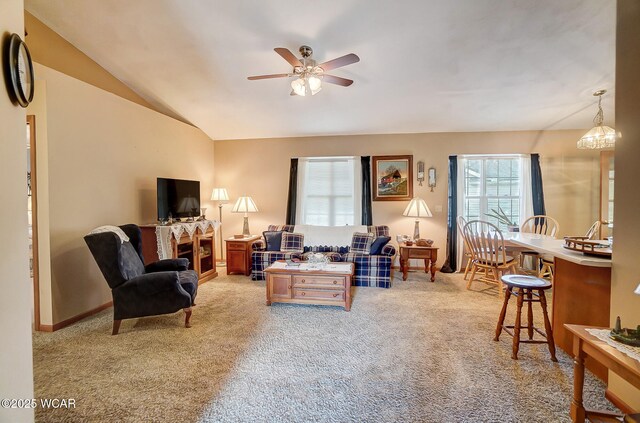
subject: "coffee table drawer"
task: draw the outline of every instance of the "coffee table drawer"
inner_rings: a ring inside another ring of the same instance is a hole
[[[293,299],[301,299],[331,301],[343,302],[345,299],[345,291],[327,290],[320,290],[300,288],[293,288]]]
[[[344,288],[345,284],[345,276],[319,276],[293,275],[293,283],[295,287],[311,286],[315,285],[329,288],[330,287],[340,288]]]

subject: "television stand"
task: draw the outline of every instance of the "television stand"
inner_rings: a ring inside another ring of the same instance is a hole
[[[172,258],[187,258],[189,261],[189,269],[195,270],[200,284],[205,282],[218,276],[216,265],[215,234],[213,227],[208,227],[205,233],[202,233],[199,228],[191,238],[186,232],[177,240],[171,235],[171,242]],[[142,247],[145,265],[159,260],[158,251],[158,242],[156,234],[156,227],[163,225],[151,224],[140,226],[142,234]]]

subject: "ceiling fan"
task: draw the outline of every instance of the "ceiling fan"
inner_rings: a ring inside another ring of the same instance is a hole
[[[346,87],[352,84],[353,80],[348,79],[324,73],[334,69],[359,62],[359,57],[353,53],[319,64],[311,58],[313,51],[311,47],[304,45],[299,48],[301,59],[296,58],[294,54],[286,48],[280,47],[273,50],[277,53],[293,66],[292,72],[287,73],[251,76],[247,78],[251,80],[270,79],[274,78],[295,77],[291,84],[291,96],[295,95],[304,96],[310,93],[314,95],[321,90],[322,81]]]

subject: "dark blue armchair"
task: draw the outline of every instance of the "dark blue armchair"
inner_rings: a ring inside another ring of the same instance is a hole
[[[191,306],[195,304],[195,298],[197,294],[198,280],[196,273],[192,270],[188,270],[189,260],[184,258],[163,260],[145,266],[142,253],[142,241],[140,228],[133,224],[119,226],[130,240],[124,243],[115,232],[106,232],[86,235],[84,239],[112,291],[114,312],[113,335],[117,334],[122,320],[126,319],[173,313],[181,309],[185,311],[185,327],[190,327]]]

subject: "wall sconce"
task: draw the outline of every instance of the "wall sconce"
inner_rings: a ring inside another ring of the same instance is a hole
[[[432,167],[428,169],[428,184],[431,189],[430,191],[433,192],[436,185],[436,168]]]
[[[419,161],[417,164],[417,182],[418,180],[420,186],[422,186],[425,179],[424,164],[424,162],[423,161]]]

